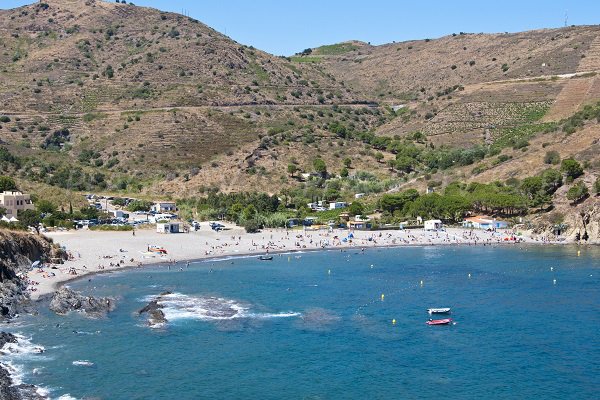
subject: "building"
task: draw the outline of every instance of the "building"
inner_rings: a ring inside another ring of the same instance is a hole
[[[441,220],[426,220],[424,223],[424,229],[427,230],[438,230],[442,229],[443,225]]]
[[[371,228],[371,223],[367,221],[363,221],[362,220],[358,221],[349,221],[348,224],[348,229],[351,230],[370,230]]]
[[[178,222],[168,222],[164,223],[157,223],[156,225],[157,229],[157,233],[181,233],[184,231],[182,225],[182,223]]]
[[[121,218],[126,220],[129,219],[130,214],[122,210],[113,210],[111,213],[113,214],[115,218]]]
[[[365,193],[356,193],[354,196],[355,199],[360,199],[364,197],[365,195]]]
[[[151,208],[151,211],[158,213],[173,212],[177,211],[176,202],[166,201],[164,202],[155,202]]]
[[[488,230],[489,229],[501,229],[508,228],[509,224],[505,221],[497,220],[495,218],[487,216],[473,216],[465,219],[462,223],[463,227],[469,228],[482,229]]]
[[[35,207],[30,199],[30,195],[26,194],[16,191],[12,191],[8,192],[4,192],[0,193],[0,208],[7,209],[5,214],[9,219],[12,217],[16,218],[18,214],[18,211],[25,210],[33,210]]]
[[[330,202],[329,205],[329,209],[332,210],[339,209],[347,207],[347,203],[345,202]]]

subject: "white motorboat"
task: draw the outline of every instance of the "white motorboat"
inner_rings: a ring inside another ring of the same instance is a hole
[[[451,308],[431,308],[427,310],[429,314],[448,314],[451,312]]]

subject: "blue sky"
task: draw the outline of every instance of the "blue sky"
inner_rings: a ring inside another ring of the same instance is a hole
[[[387,0],[307,0],[297,1],[275,0],[225,0],[215,1],[181,0],[134,0],[134,4],[187,14],[226,34],[241,43],[254,46],[277,55],[290,55],[306,48],[353,39],[379,44],[412,39],[434,38],[457,32],[513,32],[539,28],[560,27],[564,25],[565,13],[568,12],[568,23],[580,25],[600,23],[600,0],[532,0],[498,0],[494,1],[478,0],[401,1]],[[30,3],[34,0],[0,0],[0,8],[10,8]]]

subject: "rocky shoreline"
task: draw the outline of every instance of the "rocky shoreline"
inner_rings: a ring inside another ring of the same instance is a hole
[[[21,384],[15,384],[8,369],[0,362],[0,399],[5,400],[47,400],[49,398],[39,393],[39,389],[35,385]],[[15,344],[19,342],[16,336],[10,333],[0,332],[0,349],[4,348],[5,345],[9,343]]]
[[[27,287],[28,283],[25,277],[28,269],[34,261],[47,261],[51,259],[65,260],[65,253],[48,238],[23,232],[19,232],[0,230],[0,321],[8,321],[22,311],[28,312],[31,304]],[[14,382],[8,367],[0,362],[0,400],[47,400],[48,398],[40,393],[36,386]],[[0,350],[7,344],[18,344],[18,338],[10,333],[0,332]]]

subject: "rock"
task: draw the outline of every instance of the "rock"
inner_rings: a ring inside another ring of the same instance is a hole
[[[39,394],[36,386],[24,384],[17,385],[13,385],[13,382],[9,372],[0,363],[0,399],[5,400],[48,400],[48,398]],[[17,339],[13,334],[2,332],[0,332],[0,350],[7,343],[17,343]]]
[[[9,231],[0,229],[0,320],[11,318],[23,310],[23,305],[29,301],[29,295],[27,291],[27,282],[22,278],[34,261],[47,261],[51,259],[55,261],[61,261],[67,258],[67,254],[49,239],[43,236],[20,232]]]
[[[152,300],[144,307],[137,312],[141,315],[145,313],[148,314],[148,324],[151,326],[155,326],[164,324],[168,322],[163,311],[162,310],[163,306],[158,303],[159,297],[171,294],[172,293],[167,291],[160,294],[156,299]]]
[[[0,332],[0,349],[2,349],[6,343],[17,343],[17,339],[13,334],[4,332]]]
[[[65,287],[63,287],[54,294],[50,303],[49,308],[57,314],[64,315],[72,311],[80,311],[91,317],[97,318],[100,317],[105,317],[108,312],[114,310],[115,304],[115,300],[107,297],[103,298],[95,298],[90,296],[86,296]]]

